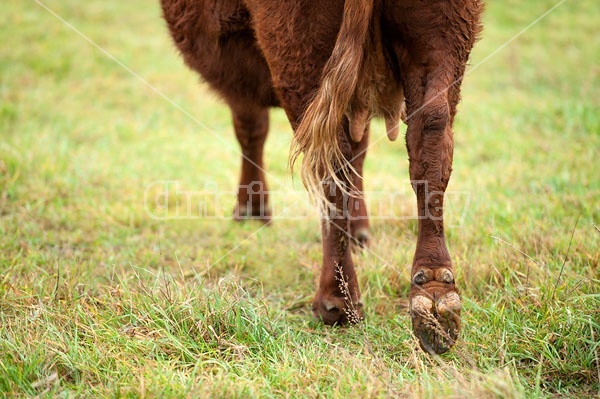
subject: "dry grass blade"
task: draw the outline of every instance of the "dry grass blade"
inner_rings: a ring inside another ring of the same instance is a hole
[[[555,283],[551,297],[551,300],[554,300],[557,288],[559,284],[561,278],[564,271],[564,268],[568,258],[573,240],[574,234],[580,218],[580,214],[578,216],[572,230],[567,250],[558,276]]]

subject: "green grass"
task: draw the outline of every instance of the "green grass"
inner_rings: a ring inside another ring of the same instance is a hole
[[[600,4],[595,0],[567,1],[482,64],[483,60],[555,4],[549,0],[530,2],[507,0],[490,1],[485,16],[485,31],[473,54],[457,122],[454,172],[449,190],[471,194],[463,222],[447,234],[464,302],[462,339],[450,353],[433,358],[421,352],[411,333],[406,297],[416,229],[414,220],[374,220],[372,250],[355,256],[366,309],[366,323],[354,328],[326,328],[310,318],[310,304],[320,261],[319,220],[279,220],[255,234],[260,225],[219,220],[153,220],[144,209],[144,189],[155,180],[178,179],[183,189],[201,190],[209,180],[223,190],[234,190],[240,161],[228,111],[184,66],[173,48],[155,2],[46,1],[48,7],[206,126],[202,127],[35,2],[10,0],[3,2],[0,47],[0,392],[6,397],[358,397],[594,397],[599,395],[600,347],[600,193],[600,34],[597,27]],[[370,149],[366,167],[368,191],[400,190],[406,203],[412,205],[405,145],[381,140]],[[286,166],[291,131],[282,111],[274,111],[267,153],[270,188],[284,192],[291,187],[305,197],[297,177],[293,183]],[[375,122],[373,138],[383,135],[383,123]],[[281,195],[274,197],[274,208],[290,200]]]

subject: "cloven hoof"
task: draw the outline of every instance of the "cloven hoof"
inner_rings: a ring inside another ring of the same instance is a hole
[[[438,286],[434,286],[433,289],[425,289],[414,294],[410,301],[410,311],[412,322],[413,330],[420,343],[421,348],[429,354],[442,354],[448,351],[455,343],[458,339],[461,325],[460,321],[461,301],[458,292],[454,289],[445,292],[439,295],[435,292],[431,297],[428,291],[437,291]],[[417,288],[413,285],[413,289]]]
[[[449,267],[421,267],[413,274],[410,298],[410,311],[412,320],[413,330],[420,343],[422,349],[431,354],[441,354],[447,352],[455,343],[458,338],[460,330],[460,320],[461,302],[459,294],[454,284],[454,275]]]
[[[319,300],[315,298],[312,309],[314,316],[325,324],[330,325],[338,325],[340,326],[356,324],[361,322],[364,317],[362,309],[363,305],[360,301],[350,305],[345,298],[330,297],[327,299],[323,299]]]
[[[270,207],[262,208],[251,208],[237,204],[233,212],[233,219],[236,221],[252,220],[256,220],[261,222],[265,224],[271,224],[271,211]]]
[[[369,234],[369,229],[364,227],[362,227],[353,232],[353,243],[355,244],[355,248],[358,249],[363,249],[368,247],[370,235]]]

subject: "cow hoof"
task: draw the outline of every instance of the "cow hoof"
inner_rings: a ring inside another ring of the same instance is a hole
[[[455,343],[458,338],[460,330],[460,319],[461,303],[459,295],[455,290],[447,291],[440,295],[429,296],[425,288],[423,291],[415,294],[411,299],[410,304],[410,310],[412,321],[413,330],[420,343],[421,348],[429,354],[442,354],[448,351]]]
[[[270,224],[271,220],[271,211],[270,207],[260,208],[252,208],[237,204],[233,212],[233,219],[237,221],[252,220],[257,220],[262,222],[266,224]]]
[[[359,249],[367,248],[368,247],[370,235],[369,234],[369,229],[365,227],[361,227],[363,228],[359,228],[354,232],[353,233],[353,241],[356,247]]]
[[[330,325],[340,325],[356,324],[362,321],[364,317],[362,310],[363,305],[360,301],[353,304],[349,303],[345,298],[334,297],[330,297],[327,299],[320,299],[314,298],[312,310],[314,316],[325,324]]]

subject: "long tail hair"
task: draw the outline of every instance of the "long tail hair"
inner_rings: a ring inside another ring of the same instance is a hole
[[[290,162],[292,169],[300,154],[304,155],[302,162],[301,177],[311,197],[316,200],[322,211],[326,210],[329,203],[324,191],[324,182],[334,182],[342,192],[349,193],[355,173],[348,159],[344,156],[340,144],[343,133],[342,126],[344,115],[348,114],[351,103],[359,82],[359,74],[365,58],[365,46],[368,38],[374,5],[374,0],[345,0],[342,23],[333,51],[323,70],[321,84],[319,90],[307,109],[295,133],[295,138],[292,144]]]

